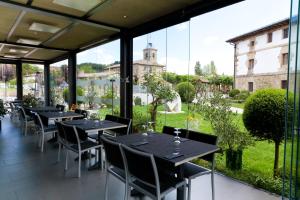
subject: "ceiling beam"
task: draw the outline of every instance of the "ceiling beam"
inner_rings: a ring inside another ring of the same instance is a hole
[[[15,30],[19,25],[22,19],[26,13],[26,11],[21,11],[21,12],[18,16],[10,30],[8,34],[7,35],[6,40],[9,41],[9,40],[13,34]]]
[[[4,56],[0,56],[0,63],[3,63],[14,64],[18,61],[21,61],[25,63],[41,64],[42,64],[47,61],[36,59],[31,59],[15,58],[17,59],[2,57]]]
[[[26,44],[13,42],[1,41],[0,40],[0,44],[10,45],[13,46],[32,48],[46,49],[51,50],[60,51],[64,51],[66,52],[71,51],[73,50],[61,48],[49,47],[41,45],[36,45]]]
[[[34,6],[27,5],[7,0],[0,0],[0,6],[2,6],[14,9],[22,10],[33,13],[44,15],[51,17],[54,17],[59,18],[64,20],[68,20],[74,22],[78,22],[86,25],[113,31],[118,32],[120,31],[121,27],[116,27],[116,26],[105,23],[100,22],[93,20],[87,19],[83,19],[80,17],[67,14],[41,8]]]

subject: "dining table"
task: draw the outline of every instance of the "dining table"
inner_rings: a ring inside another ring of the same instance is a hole
[[[126,124],[122,124],[120,123],[107,120],[96,120],[85,119],[81,120],[75,120],[65,121],[64,124],[75,126],[76,128],[80,129],[88,134],[93,134],[97,133],[98,135],[98,141],[100,141],[100,137],[105,130],[110,130],[120,128],[126,128],[127,126]],[[101,163],[100,161],[101,155],[98,150],[98,155],[99,161],[97,162],[89,168],[89,170],[93,170],[101,168]]]
[[[57,112],[60,110],[56,108],[57,107],[51,106],[38,106],[32,107],[28,106],[24,106],[24,109],[26,109],[30,111],[31,112],[37,113],[40,112]]]
[[[56,112],[58,111],[53,112],[55,111],[51,111],[49,112],[38,112],[40,116],[44,116],[43,117],[48,119],[49,120],[56,120],[60,121],[66,119],[71,119],[75,117],[81,117],[84,115],[70,111],[62,112],[63,111]]]
[[[180,138],[181,142],[179,144],[175,142],[174,137],[170,135],[166,134],[156,133],[152,132],[145,134],[132,134],[123,136],[119,136],[113,139],[117,142],[135,149],[148,153],[153,154],[156,160],[161,161],[168,164],[172,170],[175,169],[178,177],[183,179],[183,164],[210,154],[213,154],[219,151],[218,146],[200,142],[185,138]],[[177,200],[184,200],[184,186],[177,189]]]

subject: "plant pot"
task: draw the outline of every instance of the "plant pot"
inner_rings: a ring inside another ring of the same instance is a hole
[[[241,150],[233,150],[229,149],[227,150],[226,151],[226,167],[229,169],[234,170],[238,170],[242,169],[242,155],[243,151]]]

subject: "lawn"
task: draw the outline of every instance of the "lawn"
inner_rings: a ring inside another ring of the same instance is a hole
[[[216,158],[216,169],[220,172],[232,177],[249,183],[261,188],[280,194],[282,186],[281,180],[278,179],[274,180],[273,177],[274,149],[274,143],[266,141],[260,141],[256,140],[255,145],[244,150],[243,155],[243,169],[237,172],[233,172],[225,168],[225,155],[219,154]],[[189,115],[188,107],[186,104],[182,104],[182,109],[185,113],[170,114],[158,113],[156,130],[161,132],[163,125],[167,124],[165,125],[181,128],[187,128],[187,120],[186,120]],[[198,130],[202,132],[213,134],[213,131],[211,127],[209,122],[204,119],[199,113],[196,113],[194,118],[198,120],[199,129]],[[283,143],[280,147],[280,163],[279,167],[282,168],[283,162],[283,151],[284,147]],[[146,106],[135,106],[134,110],[135,109],[147,114],[147,110]],[[244,128],[242,119],[242,115],[237,115],[237,116],[241,129]],[[110,113],[112,111],[108,109],[103,109],[101,112],[102,115],[106,113]],[[242,104],[233,104],[238,106],[242,108]],[[159,111],[163,111],[163,107],[159,107]],[[135,120],[134,116],[132,120]]]

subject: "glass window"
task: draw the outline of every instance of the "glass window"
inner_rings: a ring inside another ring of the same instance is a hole
[[[290,29],[286,28],[284,29],[283,30],[283,39],[288,38],[288,30]]]
[[[31,64],[27,63],[23,63],[22,65],[23,85],[23,95],[27,95],[29,94],[33,95],[38,98],[42,101],[44,101],[44,66],[42,65]]]
[[[77,54],[77,69],[76,67],[77,75],[77,107],[83,109],[88,110],[91,117],[94,118],[103,118],[106,114],[110,114],[119,115],[120,111],[119,107],[120,103],[120,42],[121,41],[118,40],[93,48]]]
[[[272,42],[273,37],[273,33],[271,32],[267,34],[267,42],[270,43]]]
[[[249,92],[253,92],[253,82],[248,82],[248,90]]]
[[[50,100],[52,105],[61,104],[68,105],[69,91],[68,78],[67,80],[68,74],[68,60],[64,60],[59,62],[51,64],[50,67]]]
[[[283,55],[282,53],[282,65],[288,65],[288,53],[284,53]]]
[[[5,101],[11,101],[15,99],[16,99],[17,95],[16,76],[16,66],[11,64],[0,64],[0,99],[2,99]]]

